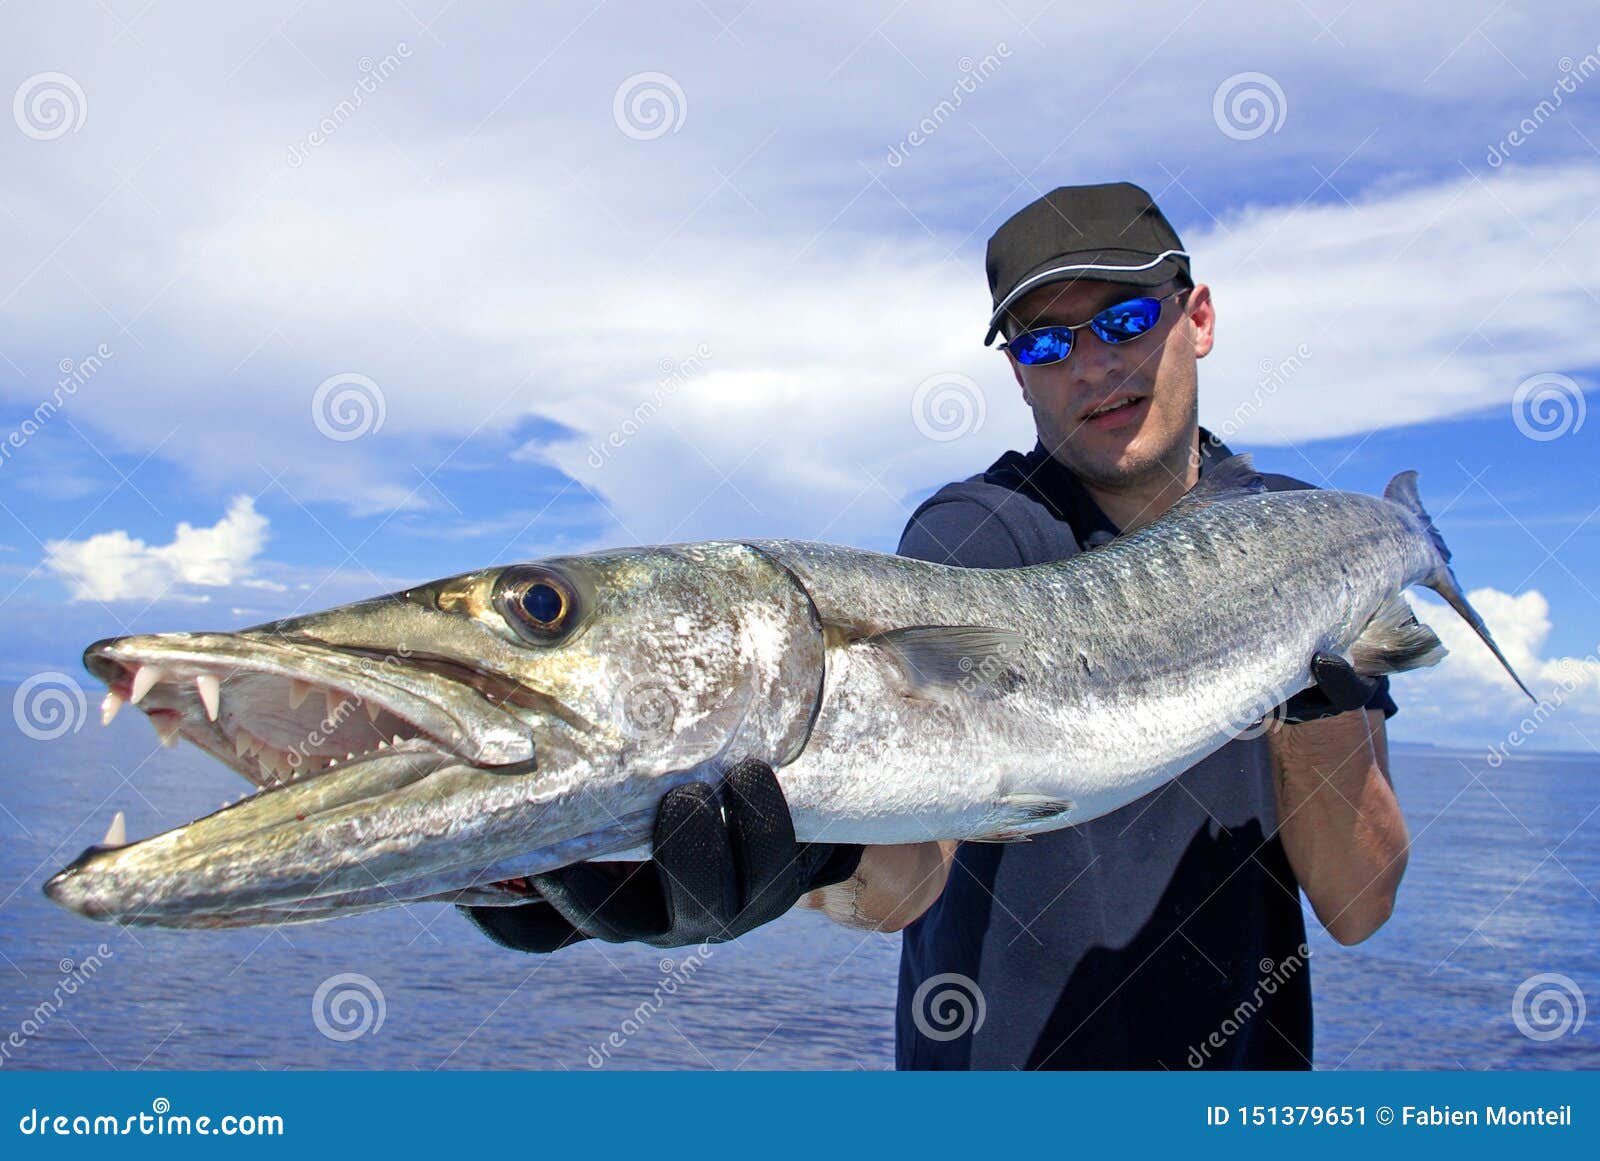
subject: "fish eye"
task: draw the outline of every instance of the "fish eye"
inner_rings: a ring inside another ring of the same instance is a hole
[[[558,622],[565,608],[565,601],[559,590],[546,582],[540,582],[528,587],[522,594],[521,603],[523,610],[537,625],[553,625]]]
[[[565,578],[547,569],[530,568],[510,571],[502,578],[495,602],[500,613],[521,636],[533,642],[547,643],[564,636],[576,623],[577,602],[575,589]]]

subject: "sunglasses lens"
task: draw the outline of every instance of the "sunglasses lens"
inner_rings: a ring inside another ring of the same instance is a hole
[[[1129,300],[1110,307],[1096,316],[1091,325],[1096,335],[1106,343],[1120,343],[1143,335],[1151,329],[1160,317],[1161,301],[1152,297],[1146,297]]]
[[[1071,351],[1073,343],[1073,331],[1064,327],[1045,327],[1023,333],[1007,345],[1020,364],[1029,365],[1047,364],[1065,359]]]

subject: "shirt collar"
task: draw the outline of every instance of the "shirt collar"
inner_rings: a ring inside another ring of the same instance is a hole
[[[1079,479],[1068,469],[1045,451],[1041,442],[1036,442],[1035,448],[1026,457],[1025,475],[1028,488],[1071,528],[1081,548],[1086,550],[1104,544],[1120,534],[1118,527],[1102,510]],[[1199,427],[1198,435],[1200,457],[1199,474],[1203,477],[1207,471],[1233,454],[1223,442],[1203,427]]]

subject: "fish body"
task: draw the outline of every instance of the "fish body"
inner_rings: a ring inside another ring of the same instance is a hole
[[[229,634],[163,634],[96,642],[85,661],[118,700],[135,700],[164,733],[200,745],[264,789],[224,810],[140,842],[95,846],[46,884],[51,898],[85,915],[126,923],[208,927],[315,920],[417,900],[512,904],[526,900],[523,877],[582,860],[647,852],[655,805],[666,791],[755,755],[777,768],[799,840],[883,844],[945,839],[1013,840],[1097,817],[1143,796],[1257,723],[1310,682],[1309,661],[1318,650],[1343,655],[1369,675],[1436,663],[1444,648],[1411,614],[1400,593],[1419,582],[1440,592],[1499,653],[1454,580],[1447,553],[1404,472],[1381,498],[1334,491],[1265,492],[1246,457],[1234,457],[1150,525],[1077,558],[1011,570],[966,569],[808,541],[755,539],[611,550],[475,572],[358,604]]]

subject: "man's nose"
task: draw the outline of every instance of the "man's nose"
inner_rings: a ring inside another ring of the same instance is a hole
[[[1121,346],[1105,342],[1086,328],[1079,335],[1076,348],[1072,354],[1073,370],[1077,379],[1089,386],[1098,386],[1108,379],[1122,375],[1126,369],[1126,355]]]

